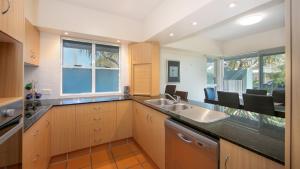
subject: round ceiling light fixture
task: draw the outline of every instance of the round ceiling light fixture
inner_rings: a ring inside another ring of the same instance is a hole
[[[233,2],[228,5],[230,9],[231,8],[235,8],[237,5],[237,4]]]
[[[265,16],[262,14],[251,14],[253,15],[248,15],[241,18],[237,21],[239,25],[246,26],[252,25],[256,24],[260,22],[264,19]]]
[[[192,25],[195,26],[199,23],[196,22],[192,22]]]
[[[64,32],[64,35],[69,35],[69,33],[68,32]]]
[[[170,33],[169,36],[172,37],[174,36],[174,33]]]

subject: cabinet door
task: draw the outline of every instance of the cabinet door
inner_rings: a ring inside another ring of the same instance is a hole
[[[65,153],[69,151],[71,146],[70,147],[71,139],[76,135],[75,132],[75,126],[76,122],[75,117],[75,106],[71,105],[73,106],[63,106],[55,107],[50,110],[51,114],[51,155],[53,156]]]
[[[96,145],[106,143],[113,141],[113,139],[115,134],[116,126],[115,128],[116,122],[116,104],[115,102],[111,102],[109,103],[101,103],[97,104],[97,110],[93,113],[92,118],[92,126],[90,130],[91,132],[91,143],[92,145]]]
[[[117,116],[116,125],[116,132],[115,137],[114,135],[115,140],[119,140],[132,137],[132,121],[133,117],[132,112],[132,101],[120,101],[122,102],[117,102],[117,109],[116,118]]]
[[[24,133],[23,138],[23,156],[22,154],[23,159],[22,166],[23,164],[23,169],[38,169],[38,159],[40,155],[39,156],[38,141],[38,135],[40,134],[38,129],[36,128],[37,124],[36,124],[33,126]]]
[[[149,154],[153,160],[160,169],[164,169],[165,167],[165,124],[164,126],[165,121],[167,118],[167,116],[161,113],[154,110],[151,110],[151,114],[149,118],[149,120],[151,124],[151,140],[152,148],[150,149],[151,151],[151,153]]]
[[[39,137],[38,149],[40,153],[40,161],[39,168],[43,169],[47,169],[48,168],[48,164],[50,159],[50,115],[51,114],[47,113],[37,122],[41,124],[39,125],[40,129],[40,133]]]
[[[138,44],[134,44],[130,46],[131,51],[132,63],[134,64],[138,64],[151,63],[151,53],[152,45],[149,43],[140,43]]]
[[[228,142],[224,140],[220,140],[220,169],[284,169],[284,166],[283,166],[264,157],[254,153],[250,151],[233,144]]]
[[[133,83],[132,85],[133,89],[133,93],[137,95],[150,95],[151,93],[151,64],[142,64],[140,65],[133,65],[132,71],[133,75],[132,79]]]
[[[76,105],[76,110],[75,117],[76,121],[74,131],[75,129],[75,135],[71,140],[71,151],[73,151],[85,148],[90,146],[90,132],[91,120],[91,116],[93,112],[96,107],[95,104],[82,104],[80,105]]]
[[[11,0],[10,8],[6,14],[0,14],[1,16],[0,22],[1,27],[0,27],[3,32],[9,35],[15,39],[21,42],[24,42],[25,32],[25,26],[24,7],[24,0]],[[8,1],[6,0],[0,0],[2,1],[0,5],[1,12],[7,9],[8,5]]]
[[[25,39],[24,58],[24,62],[28,64],[34,65],[38,65],[39,63],[39,59],[40,41],[40,34],[39,30],[26,19],[25,24]]]

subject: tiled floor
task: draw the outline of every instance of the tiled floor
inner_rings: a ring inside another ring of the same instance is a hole
[[[49,169],[159,169],[153,164],[152,160],[147,157],[136,144],[133,140],[124,140],[118,142],[97,146],[90,149],[86,149],[58,156],[52,158],[49,165]]]

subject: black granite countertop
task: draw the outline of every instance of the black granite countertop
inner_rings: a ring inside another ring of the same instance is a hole
[[[59,99],[41,100],[42,106],[48,107],[48,109],[44,109],[34,115],[35,117],[29,120],[25,118],[25,131],[31,126],[53,106],[57,106],[79,104],[102,102],[130,100],[134,100],[140,103],[157,110],[169,116],[173,119],[186,125],[194,129],[209,135],[215,138],[219,139],[221,138],[231,142],[282,164],[284,164],[284,133],[285,119],[283,118],[259,114],[243,110],[229,108],[221,106],[198,102],[193,101],[189,101],[190,104],[202,107],[208,109],[223,112],[231,116],[230,117],[216,122],[208,123],[201,123],[153,106],[144,102],[146,100],[160,97],[125,96],[106,96],[104,97],[74,98],[75,99]]]

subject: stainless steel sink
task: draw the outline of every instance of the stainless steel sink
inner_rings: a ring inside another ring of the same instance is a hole
[[[207,109],[199,106],[191,105],[187,103],[183,102],[178,103],[168,99],[162,98],[160,99],[156,99],[146,100],[145,102],[152,105],[165,110],[181,116],[198,122],[205,123],[209,123],[221,120],[230,117],[226,113]]]
[[[154,99],[144,101],[155,106],[159,106],[160,107],[168,105],[173,105],[174,103],[174,101],[168,99],[162,98],[160,99]]]
[[[174,112],[179,111],[180,111],[192,108],[192,106],[182,103],[178,103],[176,104],[163,106],[163,110],[164,109],[171,111],[176,111]]]

